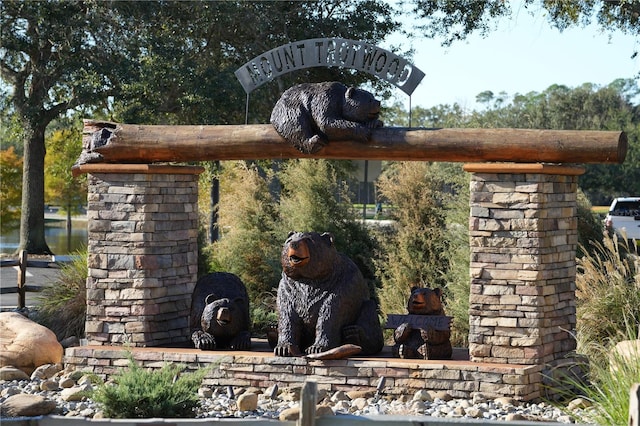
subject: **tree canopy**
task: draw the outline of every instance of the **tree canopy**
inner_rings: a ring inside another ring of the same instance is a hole
[[[545,15],[550,25],[557,28],[561,31],[570,27],[588,25],[594,23],[605,33],[621,32],[637,36],[640,32],[640,2],[633,0],[524,0],[519,2],[499,0],[409,0],[410,10],[416,17],[416,30],[428,38],[443,37],[445,45],[449,45],[458,40],[463,40],[473,33],[485,35],[490,32],[498,19],[503,17],[508,18],[521,9],[514,10],[513,5],[520,4],[527,13]]]
[[[82,107],[126,121],[153,124],[217,124],[240,123],[244,121],[244,93],[233,77],[233,71],[245,61],[275,45],[313,36],[346,36],[377,42],[399,27],[392,7],[380,0],[281,2],[101,2],[87,1],[69,2],[52,0],[33,2],[6,0],[1,3],[2,45],[0,49],[0,71],[9,106],[3,106],[3,116],[16,115],[22,125],[24,162],[20,246],[32,253],[50,253],[44,237],[44,186],[45,130],[52,121],[75,108]],[[291,80],[331,78],[356,83],[367,80],[361,75],[349,74],[338,69],[317,69],[285,77]],[[272,86],[262,91],[262,103],[256,106],[255,120],[264,121],[280,90]]]
[[[579,184],[594,205],[608,205],[613,197],[640,194],[640,107],[634,101],[640,92],[637,81],[630,79],[620,79],[604,86],[600,86],[589,83],[573,88],[562,85],[553,85],[541,92],[510,95],[503,93],[497,94],[487,91],[478,94],[477,99],[485,108],[474,111],[466,111],[459,105],[442,105],[427,109],[418,107],[411,110],[412,125],[423,127],[513,128],[527,128],[536,129],[625,131],[628,138],[628,148],[625,161],[621,164],[585,164],[586,173],[580,177]],[[408,125],[408,114],[397,103],[384,113],[385,119],[390,125],[403,126]]]
[[[50,253],[44,237],[44,186],[45,130],[49,123],[69,110],[84,104],[93,105],[97,99],[108,97],[118,85],[116,70],[121,58],[115,39],[118,32],[113,27],[112,17],[105,8],[97,3],[73,2],[33,2],[3,1],[1,5],[0,22],[2,29],[2,46],[0,50],[0,66],[2,81],[10,87],[9,98],[12,110],[22,125],[24,141],[23,147],[24,157],[20,234],[20,249],[26,249],[31,253]]]
[[[74,109],[83,108],[87,113],[120,121],[150,124],[238,124],[244,122],[246,96],[233,76],[233,71],[248,60],[272,48],[297,40],[319,37],[340,37],[357,39],[377,44],[396,31],[401,31],[401,5],[380,0],[332,0],[285,2],[214,2],[140,1],[136,2],[43,0],[39,1],[3,0],[0,4],[0,24],[2,31],[0,62],[3,118],[16,116],[20,123],[23,145],[15,150],[24,154],[23,191],[21,213],[20,247],[32,253],[46,253],[50,251],[44,238],[44,183],[45,131],[50,123]],[[442,36],[448,43],[463,39],[473,32],[488,33],[497,18],[511,16],[511,3],[500,0],[475,0],[445,1],[408,0],[421,34],[429,37]],[[606,31],[619,30],[638,35],[638,2],[626,0],[614,1],[579,0],[572,2],[557,0],[524,0],[523,6],[533,13],[546,10],[551,24],[561,29],[595,20]],[[383,93],[386,85],[365,74],[337,68],[313,68],[284,75],[271,84],[263,86],[252,96],[249,122],[267,122],[272,104],[285,88],[302,81],[338,80],[348,84],[370,83]]]

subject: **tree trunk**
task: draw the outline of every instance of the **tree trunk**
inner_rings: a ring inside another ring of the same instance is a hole
[[[219,180],[220,166],[219,161],[214,161],[213,169],[214,169],[211,185],[210,196],[210,206],[211,210],[210,221],[210,234],[209,243],[213,243],[219,240],[219,235],[218,213],[219,195]]]
[[[39,125],[31,125],[25,121],[25,132],[23,168],[23,180],[20,231],[20,243],[17,251],[25,250],[30,254],[52,254],[45,239],[44,196],[44,173],[45,145],[45,126]]]
[[[71,202],[68,202],[67,205],[66,219],[67,243],[67,253],[71,253],[71,244],[72,224],[71,207]]]

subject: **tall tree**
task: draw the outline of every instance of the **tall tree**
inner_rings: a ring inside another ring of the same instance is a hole
[[[245,95],[233,76],[233,71],[247,60],[280,44],[302,38],[329,36],[343,36],[377,42],[400,25],[392,17],[392,7],[382,0],[278,2],[192,2],[170,1],[114,2],[44,0],[35,2],[6,0],[0,3],[0,24],[2,28],[2,44],[0,48],[0,65],[2,81],[9,88],[8,97],[24,128],[24,165],[20,247],[34,253],[50,253],[44,237],[44,134],[48,124],[57,117],[78,106],[102,106],[126,121],[181,124],[222,124],[243,122]],[[268,119],[268,111],[281,90],[270,85],[254,103],[256,121],[263,122]],[[345,77],[345,81],[362,81],[362,77],[337,69],[324,72],[324,76]],[[302,72],[287,78],[308,79],[308,73]],[[320,79],[323,73],[311,71]]]
[[[573,88],[561,85],[552,85],[541,93],[533,92],[524,95],[516,94],[510,102],[503,96],[496,98],[486,97],[486,110],[473,112],[468,118],[466,127],[509,127],[568,130],[621,130],[626,132],[629,141],[627,155],[624,164],[589,164],[585,166],[586,172],[580,179],[580,185],[593,204],[602,205],[610,203],[612,197],[638,194],[640,190],[640,169],[638,165],[640,157],[640,109],[634,101],[640,91],[635,79],[619,79],[606,86],[599,86],[589,83]]]
[[[0,3],[0,24],[2,28],[2,45],[0,49],[0,67],[2,80],[10,86],[10,101],[22,125],[24,133],[24,161],[19,249],[26,249],[29,253],[44,254],[51,253],[44,236],[44,181],[45,131],[49,123],[69,110],[85,103],[94,103],[98,97],[105,99],[117,85],[109,76],[113,67],[109,64],[118,64],[116,44],[112,40],[114,22],[108,12],[108,4],[99,2],[75,2],[49,1],[29,2],[6,0]]]
[[[19,210],[17,209],[20,205],[21,197],[21,186],[22,160],[15,152],[15,147],[11,146],[5,150],[0,150],[0,206],[2,207],[0,211],[0,231],[4,232],[6,230],[15,229],[15,225],[19,220]]]
[[[68,250],[70,250],[72,221],[71,216],[80,212],[82,206],[86,201],[87,193],[86,176],[73,177],[72,167],[80,154],[82,149],[81,145],[77,143],[81,138],[81,133],[79,129],[72,129],[56,130],[47,140],[47,147],[50,152],[45,159],[45,173],[47,178],[45,184],[45,195],[50,204],[59,205],[66,214],[66,221]]]
[[[275,2],[129,2],[130,15],[137,18],[128,25],[137,27],[138,33],[135,42],[140,45],[136,51],[138,66],[128,82],[124,82],[121,97],[115,100],[113,112],[119,121],[132,122],[180,124],[239,124],[245,121],[246,95],[234,75],[234,71],[247,61],[278,46],[298,40],[321,37],[337,37],[352,38],[377,43],[401,27],[392,5],[380,0],[317,1]],[[283,91],[291,85],[305,81],[339,80],[349,84],[375,83],[375,78],[363,73],[355,73],[338,68],[313,68],[286,74],[254,91],[250,100],[249,123],[268,123],[272,106]]]
[[[498,18],[513,16],[512,2],[501,0],[411,0],[409,3],[417,19],[416,29],[429,38],[443,36],[445,46],[464,38],[477,31],[482,35],[489,33]],[[640,32],[640,2],[633,0],[524,0],[520,2],[529,13],[546,15],[550,24],[561,31],[570,27],[587,25],[594,22],[606,33],[617,31],[637,36]]]

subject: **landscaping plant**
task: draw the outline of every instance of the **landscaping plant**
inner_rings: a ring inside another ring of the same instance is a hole
[[[453,316],[452,339],[454,345],[465,346],[468,333],[469,266],[468,225],[468,175],[462,173],[461,165],[449,163],[402,162],[392,164],[379,179],[378,189],[383,198],[394,207],[390,215],[395,221],[393,227],[384,230],[378,235],[379,249],[376,265],[382,282],[380,297],[382,309],[385,314],[405,312],[410,289],[414,285],[432,288],[439,287],[444,290],[445,314]]]
[[[603,243],[596,243],[594,253],[577,259],[576,293],[577,305],[577,320],[578,350],[590,357],[597,357],[601,352],[589,353],[590,345],[580,345],[584,342],[595,343],[607,347],[616,344],[621,338],[621,332],[628,330],[623,335],[638,336],[640,320],[640,273],[638,257],[630,254],[627,240],[614,235],[611,237],[605,236]]]
[[[38,309],[36,317],[37,321],[54,332],[59,340],[74,336],[79,338],[84,337],[86,313],[86,282],[88,273],[87,258],[87,252],[86,248],[73,253],[71,262],[62,264],[59,275],[50,285],[44,286],[38,297]]]
[[[580,422],[602,425],[616,425],[627,424],[630,390],[633,383],[640,383],[640,354],[635,353],[624,359],[612,350],[618,342],[625,340],[634,340],[639,338],[640,318],[640,274],[638,258],[629,254],[626,239],[615,236],[605,236],[602,243],[596,243],[592,251],[583,250],[584,256],[577,260],[576,292],[577,302],[577,352],[586,355],[587,360],[583,370],[588,372],[586,379],[564,378],[561,383],[554,383],[552,387],[559,389],[573,389],[569,392],[558,392],[567,399],[582,397],[590,402],[590,408],[569,413]]]
[[[640,353],[634,350],[626,357],[612,350],[614,344],[604,344],[600,342],[588,342],[579,337],[578,343],[582,350],[590,354],[586,365],[581,366],[583,370],[588,372],[586,380],[579,380],[575,378],[566,378],[563,383],[557,383],[557,388],[572,389],[572,392],[559,392],[567,400],[579,397],[588,400],[588,407],[580,410],[568,411],[565,402],[558,407],[563,409],[579,423],[607,426],[617,426],[627,424],[629,412],[630,392],[632,386],[636,383],[640,383]],[[637,332],[638,324],[631,321],[626,321],[625,328],[617,334],[617,340],[635,340],[637,336],[632,333]]]
[[[184,372],[186,366],[177,364],[167,363],[160,369],[154,370],[140,367],[130,354],[128,368],[113,376],[111,381],[99,386],[92,396],[93,400],[100,404],[106,418],[192,418],[196,416],[196,409],[199,403],[199,399],[197,391],[208,370],[200,369],[193,372]]]

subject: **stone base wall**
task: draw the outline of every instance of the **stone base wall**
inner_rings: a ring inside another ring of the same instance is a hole
[[[211,368],[211,372],[205,377],[204,384],[215,387],[237,386],[264,389],[276,384],[281,388],[300,388],[306,380],[317,381],[318,388],[330,391],[375,390],[381,377],[385,377],[385,393],[389,395],[411,395],[420,390],[444,391],[457,398],[471,398],[478,393],[490,398],[506,396],[522,401],[534,400],[542,397],[540,367],[531,365],[488,364],[458,360],[437,361],[405,360],[394,358],[354,358],[339,360],[312,360],[302,357],[277,357],[271,352],[245,351],[204,351],[188,349],[132,348],[129,352],[140,365],[150,368],[160,368],[167,362],[174,362],[186,365],[188,369]],[[128,365],[128,349],[121,347],[104,347],[76,347],[67,349],[65,355],[65,365],[95,373],[105,379]]]
[[[471,283],[469,348],[471,361],[501,363],[546,365],[563,359],[575,349],[575,341],[570,334],[575,328],[576,319],[575,288],[577,233],[577,175],[583,173],[582,169],[555,166],[533,165],[512,166],[507,169],[500,165],[466,165],[465,170],[472,171],[470,210]]]
[[[189,317],[192,292],[197,279],[198,175],[203,169],[196,167],[133,165],[99,165],[89,170],[88,217],[88,264],[86,337],[89,344],[125,344],[133,346],[151,346],[168,345],[189,341]]]

